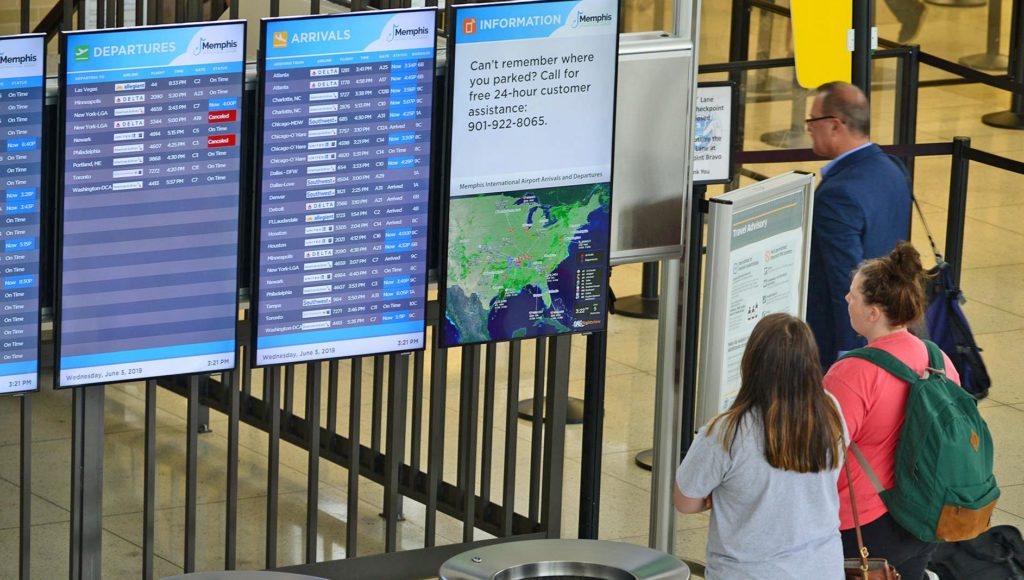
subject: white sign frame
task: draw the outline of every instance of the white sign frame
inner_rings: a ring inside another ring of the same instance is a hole
[[[720,82],[698,83],[694,105],[694,125],[692,169],[692,180],[695,185],[704,185],[728,183],[732,181],[733,151],[733,116],[736,109],[737,92],[735,83],[728,81]]]
[[[707,262],[702,304],[697,396],[697,425],[702,425],[729,407],[740,387],[739,365],[747,339],[756,321],[766,314],[781,311],[803,318],[806,308],[813,205],[814,173],[790,172],[725,194],[711,200],[708,222]],[[747,235],[753,240],[734,243],[734,239]],[[797,264],[799,268],[795,276],[790,273]],[[793,228],[794,219],[800,224]]]

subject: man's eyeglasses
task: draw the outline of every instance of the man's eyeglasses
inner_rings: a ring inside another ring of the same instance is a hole
[[[817,121],[829,119],[840,119],[834,115],[826,115],[824,116],[814,117],[805,119],[805,124],[809,124]]]

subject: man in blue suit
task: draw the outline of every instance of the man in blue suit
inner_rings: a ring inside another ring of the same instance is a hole
[[[814,153],[832,160],[821,169],[822,179],[815,193],[809,275],[807,320],[817,339],[823,369],[828,369],[840,352],[863,346],[864,342],[851,328],[845,296],[849,290],[852,273],[861,261],[888,254],[895,246],[897,241],[909,239],[911,196],[904,167],[869,140],[870,113],[867,99],[860,89],[848,83],[832,82],[819,87],[806,124],[812,139]]]

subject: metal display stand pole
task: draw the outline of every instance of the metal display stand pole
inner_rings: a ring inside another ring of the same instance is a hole
[[[696,397],[697,346],[699,337],[700,297],[701,265],[703,254],[704,216],[707,212],[706,185],[699,184],[694,186],[690,223],[690,238],[688,244],[686,285],[683,306],[684,310],[680,326],[683,330],[681,369],[675,369],[675,376],[681,377],[682,407],[680,458],[684,455],[692,442],[694,431],[694,416]],[[648,449],[638,453],[634,459],[637,466],[649,471],[653,468],[654,449]]]
[[[1002,0],[989,0],[988,7],[986,53],[971,55],[959,59],[960,64],[978,69],[1005,71],[1009,66],[1008,56],[1000,54],[1001,20]]]
[[[1012,9],[1011,28],[1011,60],[1009,73],[1011,78],[1018,83],[1024,81],[1024,27],[1021,22],[1021,0],[1014,0]],[[1014,92],[1011,96],[1011,106],[1009,111],[1005,111],[987,114],[982,117],[982,122],[988,125],[1001,128],[1020,130],[1024,129],[1024,94]]]
[[[614,313],[627,317],[645,319],[657,319],[659,308],[658,289],[659,271],[658,262],[644,262],[642,266],[642,282],[641,293],[616,299],[614,306]]]
[[[581,474],[601,473],[603,442],[606,361],[607,353],[607,332],[598,332],[587,336],[586,347],[584,418],[582,438]],[[581,480],[578,535],[580,539],[599,539],[600,477],[591,477]]]
[[[71,551],[69,577],[73,580],[98,580],[102,578],[101,554],[102,540],[103,455],[105,386],[100,385],[75,389],[73,394],[71,500]]]
[[[674,483],[674,470],[679,457],[678,432],[679,393],[675,370],[675,354],[677,326],[675,320],[678,304],[679,276],[679,259],[667,259],[662,262],[663,266],[661,312],[658,334],[658,356],[655,400],[659,403],[655,409],[654,438],[654,466],[651,483],[651,515],[649,535],[650,548],[672,553],[675,545],[675,511],[672,504],[672,487]]]

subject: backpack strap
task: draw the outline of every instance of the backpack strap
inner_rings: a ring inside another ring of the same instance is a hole
[[[863,471],[869,480],[876,492],[880,494],[885,490],[879,478],[870,465],[866,458],[855,443],[851,443],[849,447],[853,454],[855,456]]]
[[[927,348],[929,359],[929,371],[938,371],[945,375],[945,363],[942,351],[936,344],[929,340],[921,339]]]
[[[922,378],[921,376],[893,355],[881,349],[870,347],[864,347],[849,351],[842,356],[840,360],[847,358],[858,358],[866,360],[888,372],[894,376],[906,382],[911,384]],[[929,357],[931,362],[931,352],[929,352]],[[941,362],[941,352],[939,352],[939,357]]]

